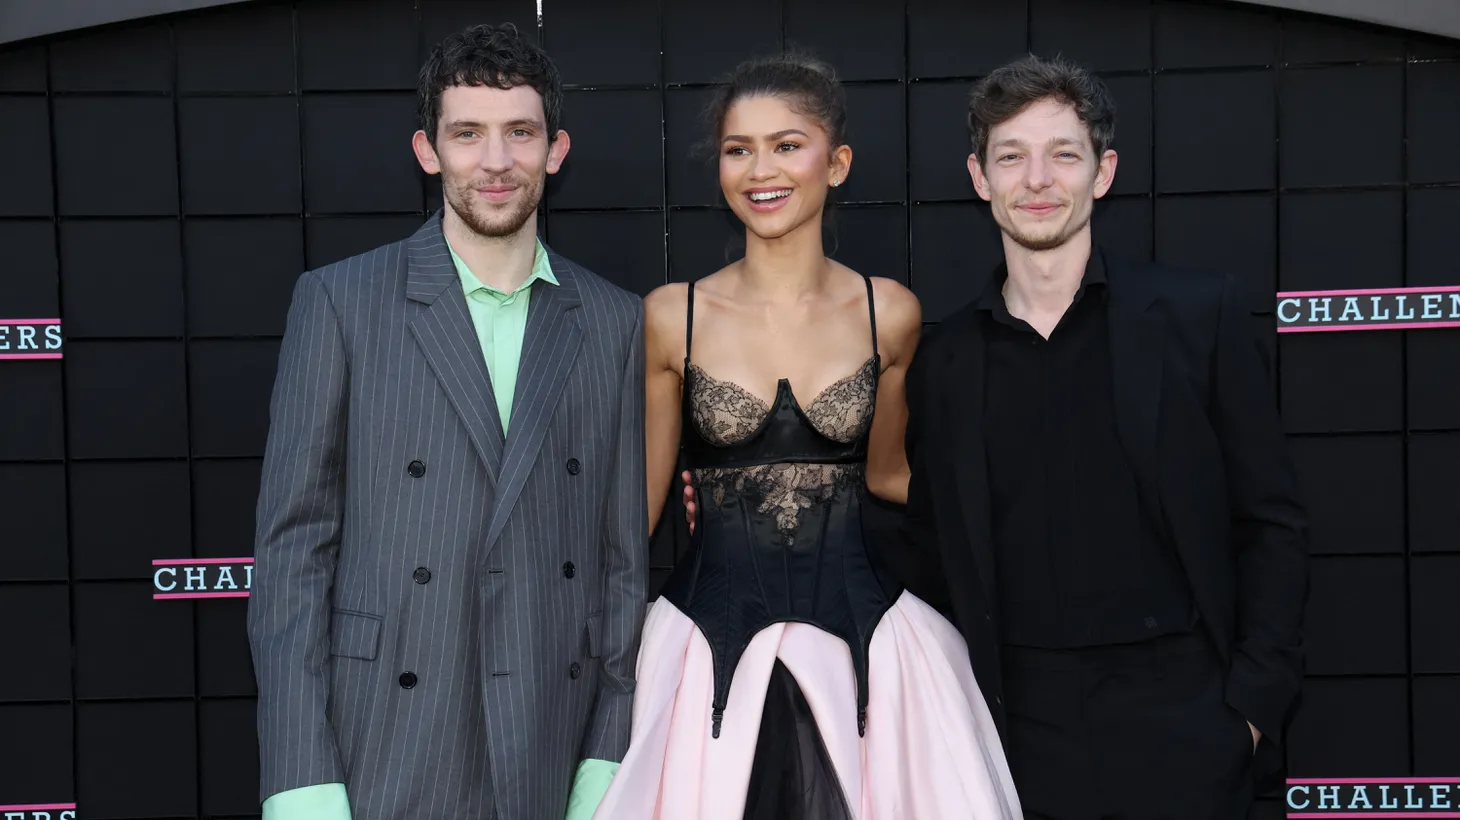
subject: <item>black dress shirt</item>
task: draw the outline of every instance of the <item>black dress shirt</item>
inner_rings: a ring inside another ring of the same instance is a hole
[[[1188,630],[1194,623],[1193,599],[1173,547],[1161,541],[1142,506],[1135,475],[1117,435],[1112,383],[1105,270],[1098,250],[1093,252],[1075,299],[1046,340],[1027,323],[1009,314],[1002,293],[1008,270],[1000,265],[978,303],[987,342],[984,417],[1003,643],[1057,649],[1126,643]]]

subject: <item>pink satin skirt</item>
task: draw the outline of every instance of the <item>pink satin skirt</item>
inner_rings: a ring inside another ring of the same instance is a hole
[[[850,651],[844,641],[813,626],[797,623],[775,624],[757,633],[734,672],[720,738],[711,737],[712,663],[709,646],[692,620],[662,598],[650,606],[638,660],[638,677],[630,748],[594,820],[741,820],[771,671],[777,658],[789,670],[809,704],[855,820],[1018,820],[1023,816],[993,719],[975,680],[964,640],[950,623],[924,602],[905,591],[877,625],[870,645],[869,698],[865,736],[857,735],[856,685]]]

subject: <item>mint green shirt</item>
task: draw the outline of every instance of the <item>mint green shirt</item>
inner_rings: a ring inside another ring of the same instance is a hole
[[[528,278],[510,293],[482,284],[452,248],[451,255],[461,281],[468,308],[488,370],[505,435],[509,424],[533,283],[542,280],[554,286],[559,284],[552,271],[545,248],[539,240],[536,249],[532,271]],[[278,793],[265,800],[262,807],[262,820],[352,820],[346,788],[341,782],[303,787]],[[576,774],[565,820],[589,820],[606,792],[619,763],[591,759],[582,761]]]
[[[452,248],[451,255],[461,281],[467,304],[488,369],[505,436],[508,427],[528,315],[532,284],[539,280],[557,286],[544,246],[538,241],[532,271],[528,278],[510,293],[482,284]]]

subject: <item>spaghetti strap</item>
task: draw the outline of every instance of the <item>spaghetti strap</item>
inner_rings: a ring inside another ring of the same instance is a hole
[[[688,286],[686,340],[685,358],[686,362],[690,361],[690,357],[692,346],[693,316],[694,308],[694,298],[695,282],[689,282]]]
[[[866,285],[872,338],[873,352],[874,358],[879,358],[877,340],[877,335],[875,311],[875,302],[872,282],[868,276],[862,274]]]

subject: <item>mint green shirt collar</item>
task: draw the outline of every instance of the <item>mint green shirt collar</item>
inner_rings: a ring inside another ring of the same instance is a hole
[[[462,285],[464,294],[469,297],[479,289],[499,301],[504,301],[509,297],[531,287],[535,281],[541,280],[555,286],[560,284],[553,273],[545,247],[540,240],[536,240],[534,261],[531,273],[528,278],[509,294],[496,288],[485,285],[475,276],[464,261],[447,241],[447,246]]]

